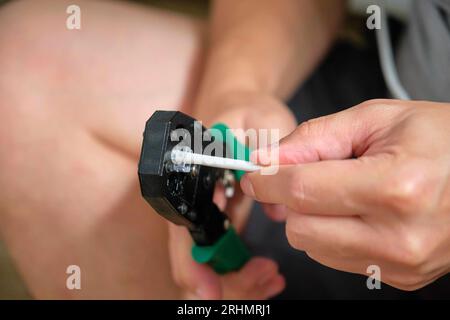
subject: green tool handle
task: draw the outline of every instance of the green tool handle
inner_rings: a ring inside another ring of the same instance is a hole
[[[210,131],[213,137],[220,141],[224,141],[230,149],[231,155],[233,159],[249,161],[250,159],[250,155],[251,151],[249,147],[242,143],[235,137],[231,131],[228,126],[222,123],[215,123],[210,129],[216,129]],[[234,172],[235,177],[238,182],[245,173],[245,171],[238,170]]]
[[[245,245],[231,226],[227,231],[214,245],[208,246],[202,246],[194,245],[192,249],[192,255],[195,261],[199,263],[208,263],[219,274],[223,274],[229,272],[238,270],[249,260],[251,256]],[[226,125],[222,123],[217,123],[210,129],[216,129],[210,131],[213,137],[218,141],[224,141],[230,149],[231,154],[234,159],[249,161],[250,155],[250,149],[245,145],[239,142]],[[245,173],[244,171],[234,171],[235,178],[238,182]]]
[[[207,263],[219,274],[224,274],[228,272],[239,270],[250,258],[251,256],[248,250],[233,228],[231,226],[227,231],[214,245],[208,246],[202,246],[194,245],[192,248],[192,256],[197,263]]]

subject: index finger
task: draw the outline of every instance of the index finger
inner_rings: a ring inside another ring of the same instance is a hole
[[[283,204],[297,212],[307,214],[340,215],[360,215],[372,211],[374,192],[378,175],[376,165],[370,165],[359,159],[349,159],[347,160],[332,160],[294,165],[286,165],[280,166],[278,172],[273,175],[262,175],[258,172],[245,175],[241,181],[241,186],[244,192],[261,202],[268,203]]]

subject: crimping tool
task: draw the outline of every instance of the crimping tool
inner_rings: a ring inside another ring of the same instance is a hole
[[[217,273],[221,274],[237,270],[246,263],[250,256],[249,252],[236,233],[227,216],[213,203],[213,198],[216,182],[221,181],[225,185],[226,194],[231,195],[232,191],[233,174],[238,181],[244,172],[236,171],[232,173],[225,169],[176,161],[176,151],[188,151],[200,155],[204,149],[213,142],[218,149],[227,150],[234,159],[248,160],[250,152],[246,146],[239,143],[225,124],[218,124],[212,127],[216,130],[207,130],[196,120],[180,112],[170,111],[156,111],[147,122],[143,136],[143,141],[138,171],[142,195],[147,201],[161,216],[178,225],[182,225],[187,227],[195,243],[192,249],[192,255],[195,261],[211,265]],[[194,138],[194,147],[192,152],[192,142]]]

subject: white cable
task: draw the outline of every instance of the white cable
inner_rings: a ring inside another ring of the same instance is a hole
[[[388,21],[386,12],[385,7],[382,7],[381,14],[381,28],[376,31],[376,36],[378,47],[378,51],[382,70],[387,86],[394,98],[404,100],[410,100],[410,96],[404,88],[399,79],[398,74],[394,60],[393,50],[390,37]]]
[[[242,160],[238,160],[227,158],[218,157],[205,155],[194,153],[188,151],[176,150],[172,150],[171,155],[171,159],[173,163],[178,165],[193,164],[206,166],[226,169],[248,171],[248,172],[257,171],[261,169],[261,167],[250,162]]]

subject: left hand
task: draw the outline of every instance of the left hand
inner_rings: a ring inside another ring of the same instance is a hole
[[[184,297],[193,298],[216,299],[267,299],[281,292],[285,285],[283,276],[279,272],[276,262],[268,258],[254,257],[237,272],[232,272],[222,276],[217,275],[209,266],[196,263],[191,256],[192,239],[186,229],[169,223],[169,246],[171,259],[172,271],[176,283],[183,289]],[[209,112],[192,114],[197,119],[202,120],[205,127],[209,127],[216,122],[222,122],[232,129],[281,129],[280,137],[286,135],[295,128],[294,118],[285,105],[273,97],[259,94],[247,93],[229,93],[225,99],[218,100],[211,104],[211,108],[205,108]],[[244,226],[252,205],[252,199],[242,194],[237,183],[235,195],[230,199],[226,199],[222,190],[217,189],[214,196],[214,200],[221,210],[229,215],[234,226],[239,232]],[[236,134],[237,138],[244,142],[241,136]]]
[[[364,274],[370,265],[378,265],[381,270],[381,280],[395,287],[406,290],[416,290],[450,272],[450,104],[385,100],[374,100],[338,113],[309,121],[301,125],[281,142],[278,150],[281,165],[276,175],[247,174],[242,180],[241,186],[245,193],[262,202],[282,205],[287,216],[287,236],[292,246],[307,253],[311,258],[335,269]],[[251,155],[256,160],[260,153],[256,152]]]
[[[278,135],[269,136],[266,142],[258,141],[258,146],[263,147],[267,144],[271,144],[286,136],[294,130],[296,126],[296,122],[295,118],[286,105],[276,98],[268,95],[243,91],[245,92],[232,92],[218,102],[214,103],[214,108],[206,109],[212,112],[206,112],[194,114],[195,118],[202,120],[204,126],[208,128],[217,123],[224,123],[229,127],[240,142],[245,144],[246,140],[242,133],[247,130],[256,130],[257,134],[260,129],[268,130],[269,134],[272,129],[278,131]],[[242,194],[238,184],[237,183],[235,196],[227,201],[224,197],[223,193],[216,193],[215,199],[219,206],[232,217],[233,223],[239,230],[243,228],[251,207],[252,199]],[[281,220],[276,214],[269,216],[275,220]]]

